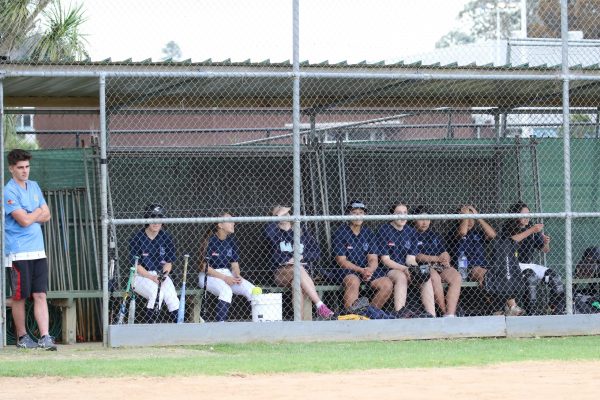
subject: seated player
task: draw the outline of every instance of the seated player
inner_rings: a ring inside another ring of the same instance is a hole
[[[400,218],[408,213],[407,205],[399,202],[391,207],[390,212],[398,218],[381,226],[379,230],[380,250],[380,258],[387,271],[387,276],[394,282],[394,306],[396,318],[411,317],[412,313],[406,309],[407,294],[408,284],[413,283],[419,286],[423,306],[428,316],[435,317],[435,310],[433,289],[428,266],[426,273],[414,268],[412,275],[410,266],[416,266],[416,255],[417,251],[416,244],[416,233],[413,227],[407,225],[407,220]]]
[[[235,222],[222,222],[215,225],[214,231],[209,233],[202,246],[199,285],[210,293],[218,297],[218,302],[216,308],[216,321],[221,322],[227,321],[233,294],[242,295],[250,302],[252,298],[252,291],[255,286],[243,278],[240,272],[238,245],[234,237]],[[221,213],[219,217],[231,217],[230,213]]]
[[[279,286],[288,287],[292,285],[294,275],[293,244],[293,236],[292,223],[288,221],[278,222],[272,222],[267,224],[264,232],[267,239],[271,245],[272,265],[275,283]],[[303,226],[302,231],[300,252],[302,256],[300,270],[300,284],[303,294],[308,296],[315,306],[317,314],[323,318],[331,318],[334,314],[321,300],[316,291],[314,283],[311,275],[316,269],[316,264],[320,258],[320,250],[312,235],[307,228]],[[272,211],[272,215],[277,216],[289,216],[291,208],[284,206],[275,206]],[[305,303],[301,300],[302,308]]]
[[[416,260],[418,264],[427,263],[431,265],[431,276],[433,287],[435,301],[444,317],[455,317],[461,289],[461,277],[457,270],[451,266],[451,261],[449,253],[446,250],[444,241],[440,234],[430,229],[431,223],[431,219],[417,219],[414,224],[416,230],[417,252]],[[413,214],[429,214],[428,210],[423,206],[419,206],[415,209]],[[447,293],[445,297],[442,281],[448,283]]]
[[[344,288],[344,305],[348,310],[358,298],[361,282],[367,283],[374,289],[375,294],[371,300],[371,305],[380,310],[392,294],[393,283],[386,275],[386,271],[378,268],[378,245],[374,233],[367,227],[363,226],[363,219],[350,220],[347,224],[341,225],[334,233],[332,239],[336,263],[341,269],[340,274]],[[346,210],[347,215],[356,216],[363,216],[367,211],[365,204],[360,201],[352,201],[347,205]]]
[[[542,265],[534,263],[534,256],[539,251],[547,254],[550,250],[550,236],[543,233],[544,225],[540,223],[536,224],[532,224],[529,218],[517,218],[512,220],[506,221],[503,227],[503,236],[509,237],[518,244],[518,254],[519,264],[524,276],[528,283],[530,308],[534,307],[537,301],[537,287],[540,282],[547,283],[550,294],[549,304],[552,314],[564,314],[566,306],[565,289],[560,276],[550,269]],[[523,214],[530,213],[528,206],[522,202],[517,202],[509,209],[509,213],[514,214]]]
[[[173,239],[169,233],[164,230],[162,223],[147,224],[131,238],[129,245],[131,259],[139,256],[134,284],[134,291],[148,301],[145,312],[144,323],[155,323],[163,301],[167,306],[172,322],[176,322],[179,305],[179,299],[173,283],[169,275],[172,269],[172,264],[176,258],[176,251]],[[144,218],[165,218],[164,208],[158,204],[151,204],[145,209]],[[159,283],[161,285],[158,303],[159,310],[155,310],[156,300]],[[159,279],[159,272],[162,276],[162,283]]]
[[[458,221],[456,229],[452,232],[448,241],[452,252],[452,260],[457,266],[460,257],[465,256],[468,263],[468,274],[471,279],[478,282],[482,288],[488,265],[485,252],[486,241],[494,240],[496,236],[496,230],[483,219],[478,219],[466,218]],[[518,306],[515,299],[507,299],[504,313],[508,316],[516,316],[524,314],[524,310]],[[478,211],[471,205],[465,205],[458,211],[462,214],[478,214]]]

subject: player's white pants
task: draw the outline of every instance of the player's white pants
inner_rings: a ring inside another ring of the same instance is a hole
[[[231,304],[233,294],[245,296],[250,302],[252,297],[252,290],[255,286],[243,278],[241,283],[231,286],[221,279],[210,276],[207,277],[207,291],[218,297],[218,299]],[[215,271],[228,276],[233,276],[231,271],[227,268],[223,268],[221,269],[215,269]],[[199,273],[199,284],[201,288],[204,288],[204,273]]]
[[[147,309],[153,309],[156,301],[158,286],[155,282],[150,279],[136,275],[134,283],[134,289],[136,293],[148,300]],[[168,277],[162,282],[159,303],[159,309],[162,305],[164,301],[170,312],[178,310],[179,306],[179,300],[172,280]],[[149,274],[157,275],[155,271],[150,271]]]
[[[519,266],[522,272],[526,269],[530,269],[533,270],[536,275],[536,276],[539,280],[543,279],[545,274],[548,269],[548,268],[541,265],[535,264],[531,264],[519,263]]]

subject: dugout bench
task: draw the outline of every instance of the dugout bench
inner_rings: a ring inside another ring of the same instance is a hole
[[[76,342],[77,315],[76,299],[102,299],[102,291],[98,290],[81,290],[79,291],[49,291],[47,295],[48,301],[61,309],[62,335],[62,342],[66,344],[72,344]],[[204,291],[203,289],[186,289],[186,295],[192,308],[191,316],[192,322],[198,323],[200,320],[200,313]],[[316,285],[316,291],[322,299],[328,293],[343,292],[343,287],[340,285]],[[573,278],[573,285],[596,285],[600,286],[600,278]],[[305,295],[304,300],[304,313],[301,320],[312,320],[312,311],[313,309],[311,301]],[[264,293],[289,293],[292,288],[273,286],[263,286]],[[462,288],[478,288],[478,282],[462,282]],[[113,293],[114,298],[118,298],[122,297],[123,291]],[[180,292],[179,288],[176,292]]]

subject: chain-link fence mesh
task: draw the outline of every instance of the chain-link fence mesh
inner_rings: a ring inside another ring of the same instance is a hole
[[[302,217],[300,270],[302,319],[330,319],[353,314],[377,318],[483,315],[533,315],[591,311],[598,284],[597,215],[580,218],[564,212],[598,212],[598,181],[595,175],[600,127],[597,85],[598,37],[593,17],[600,3],[593,1],[569,1],[569,105],[565,109],[562,66],[564,51],[560,28],[560,3],[555,1],[465,1],[456,9],[458,28],[444,36],[432,52],[405,50],[410,44],[401,44],[381,63],[347,59],[328,62],[302,62],[296,72],[290,62],[223,61],[186,61],[102,63],[61,59],[59,68],[71,63],[80,69],[63,72],[69,79],[34,77],[44,97],[81,95],[80,105],[25,108],[25,99],[9,104],[3,126],[16,132],[6,146],[51,149],[92,147],[98,165],[91,166],[100,182],[100,148],[107,149],[108,250],[109,260],[115,261],[109,279],[109,323],[293,320],[293,231],[289,216]],[[356,23],[371,15],[345,9],[346,3],[334,2],[317,12],[307,0],[301,33],[313,55],[330,52],[356,34]],[[257,42],[249,32],[260,29],[243,15],[251,10],[213,3],[202,11],[202,20],[216,18],[226,9],[237,24],[236,44],[291,56],[292,8],[270,2],[278,21],[265,38]],[[69,249],[64,253],[49,251],[50,264],[62,265],[52,290],[98,290],[99,270],[86,264],[77,275],[71,275]],[[88,204],[99,204],[99,192],[90,203],[90,189],[66,191],[47,192],[56,218],[62,218],[61,203],[71,204],[74,221]],[[300,79],[300,210],[294,210],[293,78]],[[8,99],[36,95],[23,75],[3,79]],[[18,59],[10,56],[5,65],[28,65],[52,71],[51,59]],[[100,231],[85,224],[69,227],[71,235],[94,232],[100,248]],[[570,171],[565,171],[565,111],[569,119]],[[313,25],[331,12],[347,22],[334,29],[326,23]],[[99,110],[89,99],[90,91],[105,90],[105,108]],[[75,258],[101,257],[87,242]],[[76,74],[86,70],[105,76],[106,88],[98,88],[96,78]],[[59,225],[46,230],[47,242],[62,237]],[[290,36],[283,53],[275,37]],[[320,32],[333,32],[322,41],[311,39]],[[106,112],[106,137],[101,130],[100,117]],[[148,223],[152,218],[177,220],[160,224]],[[483,217],[461,219],[457,214],[477,214]],[[407,10],[424,6],[406,0]],[[224,218],[213,223],[195,221],[204,218]],[[361,214],[381,216],[358,222]],[[519,213],[541,214],[532,218],[520,218]],[[247,217],[243,222],[232,223],[228,218]],[[573,191],[566,198],[565,179]],[[567,238],[566,217],[573,227]],[[268,216],[281,217],[279,221],[259,219]],[[396,5],[386,3],[391,15]]]

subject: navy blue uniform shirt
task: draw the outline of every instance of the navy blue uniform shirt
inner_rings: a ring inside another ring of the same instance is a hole
[[[379,243],[380,255],[387,255],[392,260],[403,265],[406,265],[406,258],[409,254],[414,256],[418,253],[416,237],[416,231],[412,226],[405,225],[401,231],[397,229],[390,223],[386,223],[380,227],[378,234],[379,234]]]
[[[214,269],[225,268],[230,268],[232,262],[239,262],[239,253],[237,244],[235,240],[231,235],[223,240],[221,240],[215,235],[210,236],[204,256],[209,266]]]
[[[433,256],[438,256],[446,251],[445,244],[443,239],[440,234],[430,229],[422,233],[418,231],[415,232],[417,243],[417,248],[418,254]]]
[[[332,239],[333,245],[333,251],[335,256],[346,256],[350,262],[360,267],[365,267],[368,265],[367,258],[367,254],[379,254],[376,237],[372,231],[367,227],[363,226],[357,236],[353,233],[349,225],[343,223],[335,232]]]
[[[487,261],[485,255],[485,247],[486,241],[484,232],[478,228],[472,228],[465,237],[459,238],[455,231],[452,238],[449,242],[452,252],[452,258],[455,264],[458,265],[458,259],[463,253],[467,257],[468,265],[471,266],[487,267]]]
[[[293,256],[293,229],[286,231],[279,228],[277,222],[273,222],[266,225],[264,233],[266,237],[271,245],[271,250],[272,268],[275,269],[288,262]],[[314,238],[306,228],[302,226],[301,242],[302,246],[299,252],[303,255],[302,262],[307,263],[317,262],[320,257],[320,250]]]
[[[160,230],[154,239],[150,239],[146,234],[144,228],[135,234],[130,241],[129,245],[131,261],[133,263],[135,255],[139,257],[139,262],[147,271],[162,271],[162,264],[167,263],[173,263],[176,259],[176,254],[174,242],[170,234],[162,230]]]

